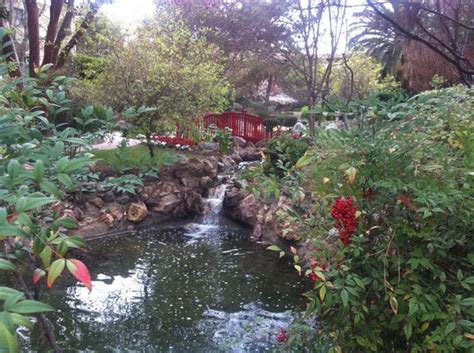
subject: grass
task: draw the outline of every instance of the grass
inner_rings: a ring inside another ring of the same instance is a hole
[[[98,150],[91,152],[99,159],[110,165],[115,170],[120,170],[132,168],[141,168],[154,167],[173,164],[177,159],[178,154],[170,150],[159,148],[154,148],[155,156],[151,158],[148,150],[145,145],[139,145],[135,146],[105,150]]]

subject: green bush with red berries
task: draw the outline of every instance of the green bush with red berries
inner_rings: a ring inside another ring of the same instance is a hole
[[[394,112],[397,120],[389,121],[370,115],[362,128],[349,131],[320,132],[315,140],[317,156],[304,172],[311,177],[311,190],[315,199],[313,207],[318,213],[302,238],[311,241],[314,250],[297,267],[314,281],[314,289],[307,293],[309,300],[306,316],[317,318],[316,331],[308,341],[301,342],[297,330],[288,332],[287,349],[296,351],[303,346],[305,350],[319,351],[322,341],[329,342],[330,352],[472,352],[474,348],[474,189],[474,90],[461,87],[429,92],[417,96],[395,107]]]

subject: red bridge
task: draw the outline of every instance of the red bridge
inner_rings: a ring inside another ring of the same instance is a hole
[[[255,143],[265,139],[270,139],[272,136],[272,132],[267,131],[263,123],[264,118],[254,115],[238,112],[225,112],[221,114],[209,114],[204,116],[203,121],[204,128],[208,129],[210,125],[214,125],[220,129],[228,128],[232,130],[232,135],[240,137],[246,140]]]

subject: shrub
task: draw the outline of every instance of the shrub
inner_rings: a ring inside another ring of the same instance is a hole
[[[314,206],[320,214],[306,236],[312,239],[315,249],[308,258],[306,275],[314,280],[314,290],[307,294],[310,300],[306,315],[316,315],[320,323],[317,336],[332,340],[331,351],[466,352],[473,350],[474,308],[473,288],[474,244],[473,197],[474,91],[459,87],[449,89],[430,92],[413,98],[390,113],[402,113],[396,122],[379,121],[367,129],[336,132],[320,132],[315,141],[320,155],[312,173],[314,192],[318,196]],[[335,226],[339,235],[333,240],[327,233]]]
[[[308,148],[308,144],[304,140],[296,139],[286,136],[282,136],[282,137],[270,140],[267,146],[267,157],[265,162],[264,169],[266,174],[275,174],[281,177],[287,170],[291,169],[304,154]]]

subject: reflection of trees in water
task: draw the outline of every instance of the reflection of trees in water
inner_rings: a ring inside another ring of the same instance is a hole
[[[136,349],[147,346],[157,347],[182,346],[199,340],[205,346],[213,334],[211,326],[203,333],[204,311],[210,309],[233,313],[241,311],[244,304],[258,302],[264,309],[272,311],[283,311],[301,304],[300,294],[305,289],[288,264],[279,262],[263,248],[251,242],[240,233],[229,232],[223,235],[221,231],[190,243],[183,230],[170,229],[163,231],[100,242],[92,246],[84,261],[88,263],[94,283],[93,293],[89,294],[85,288],[72,286],[67,289],[67,295],[64,299],[59,290],[52,296],[55,307],[63,309],[55,323],[60,341],[68,340],[65,346],[75,349],[96,349],[100,347],[116,347]]]

